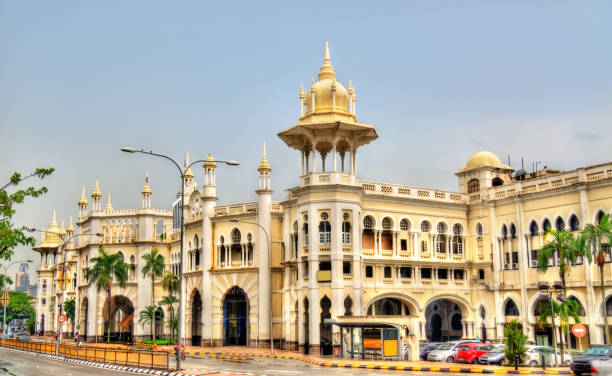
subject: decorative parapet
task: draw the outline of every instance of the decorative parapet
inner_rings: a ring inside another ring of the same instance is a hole
[[[451,203],[463,204],[468,202],[468,196],[457,192],[430,189],[415,187],[381,183],[366,181],[359,181],[366,194],[371,194],[412,199]]]
[[[249,214],[253,214],[257,213],[258,208],[256,202],[248,202],[250,203],[235,204],[220,206],[215,207],[215,217],[229,216],[236,215]],[[279,203],[272,203],[271,211],[274,212],[276,208],[275,206],[281,207]]]

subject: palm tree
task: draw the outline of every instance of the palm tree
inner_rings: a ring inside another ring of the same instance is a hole
[[[157,248],[152,248],[150,252],[143,255],[142,258],[145,262],[145,264],[142,270],[143,276],[145,277],[149,276],[151,279],[151,294],[152,296],[151,305],[155,307],[154,290],[155,276],[161,277],[164,273],[165,261],[163,256]],[[153,329],[152,333],[153,341],[155,341],[155,332]]]
[[[612,240],[612,223],[610,220],[610,214],[606,214],[601,219],[598,224],[587,224],[583,232],[586,242],[587,249],[591,249],[591,252],[586,252],[586,254],[590,264],[594,259],[596,264],[599,268],[600,280],[600,286],[602,298],[602,313],[604,320],[605,332],[604,339],[604,343],[610,343],[605,296],[604,283],[604,267],[606,259],[606,249],[604,244],[609,244]]]
[[[174,292],[178,291],[179,287],[179,279],[177,275],[172,273],[168,271],[166,271],[166,272],[163,279],[162,280],[162,284],[163,288],[167,290],[170,296],[174,296]]]
[[[577,301],[572,299],[565,299],[560,302],[552,299],[552,308],[554,315],[559,318],[561,331],[564,339],[568,339],[566,335],[569,333],[569,320],[573,319],[575,323],[580,323],[579,309],[579,305]],[[539,317],[540,323],[546,323],[548,318],[551,317],[551,303],[547,301],[540,301],[537,310],[539,313]],[[560,339],[561,351],[561,363],[564,363],[564,341]],[[552,321],[555,318],[551,318]]]
[[[560,279],[562,283],[563,295],[566,296],[566,285],[565,281],[571,265],[575,264],[577,257],[584,255],[584,250],[580,248],[580,242],[576,240],[571,232],[562,229],[560,230],[549,230],[546,235],[549,240],[542,248],[538,254],[537,265],[537,269],[542,272],[546,272],[549,266],[549,260],[555,260],[555,255],[558,255],[558,270]]]
[[[171,338],[174,339],[174,328],[172,327],[172,323],[174,319],[174,304],[178,303],[178,299],[175,297],[171,295],[170,295],[162,298],[162,299],[159,303],[162,305],[168,305],[169,307],[170,317],[169,322],[169,326],[171,330]]]
[[[525,346],[527,341],[527,336],[523,334],[522,326],[515,320],[511,320],[513,321],[504,327],[505,347],[505,357],[507,363],[515,365],[515,370],[518,370],[518,364],[523,362],[526,358],[526,350]]]
[[[120,253],[111,254],[107,252],[100,246],[98,256],[91,259],[93,267],[86,272],[86,277],[89,283],[96,282],[97,291],[106,290],[108,298],[108,318],[107,341],[110,342],[111,314],[111,287],[113,280],[122,287],[125,287],[128,276],[128,264],[124,262]]]
[[[139,316],[139,324],[140,324],[144,327],[145,325],[150,323],[151,327],[151,332],[152,338],[154,335],[154,325],[155,321],[156,307],[152,305],[148,306],[146,306],[144,310],[140,311]],[[152,341],[155,341],[154,337]]]

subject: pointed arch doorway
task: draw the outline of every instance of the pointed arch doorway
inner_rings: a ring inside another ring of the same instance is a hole
[[[223,346],[246,346],[248,337],[248,326],[247,322],[248,318],[248,306],[247,297],[245,293],[240,287],[234,286],[227,293],[223,302]]]

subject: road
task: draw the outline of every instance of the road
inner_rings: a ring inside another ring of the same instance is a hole
[[[406,373],[401,371],[390,371],[357,369],[327,368],[293,360],[262,358],[251,358],[241,362],[225,360],[212,359],[205,357],[188,357],[182,366],[197,374],[235,374],[242,375],[275,376],[309,375],[309,376],[352,375],[369,376],[394,375],[398,376]],[[35,357],[19,352],[12,351],[0,348],[0,376],[73,376],[124,375],[135,374],[126,372],[81,365],[40,357]],[[410,372],[410,376],[449,376],[454,375],[448,373]]]

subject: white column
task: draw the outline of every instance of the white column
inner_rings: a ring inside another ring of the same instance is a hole
[[[271,264],[272,260],[269,259],[268,251],[268,247],[272,247],[271,218],[271,200],[272,190],[268,189],[257,190],[258,198],[258,202],[257,223],[267,231],[269,237],[270,245],[263,229],[257,226],[257,242],[258,264],[259,269],[258,276],[258,301],[259,339],[270,340],[271,336],[270,318],[273,314],[272,310],[270,293],[271,285]]]
[[[361,250],[362,249],[361,240],[362,223],[359,216],[359,209],[355,204],[352,208],[352,231],[353,263],[352,267],[353,277],[353,285],[354,295],[353,299],[354,303],[353,311],[354,315],[362,315],[362,280],[363,282],[362,273]]]
[[[317,278],[318,264],[318,252],[320,240],[317,229],[318,229],[317,222],[318,218],[316,210],[311,207],[308,213],[309,227],[309,291],[308,289],[309,297],[309,345],[319,346],[320,342],[320,313],[320,303]]]

